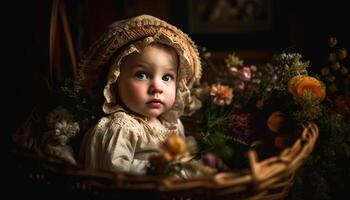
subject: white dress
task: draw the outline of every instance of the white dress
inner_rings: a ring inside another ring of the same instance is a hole
[[[81,164],[83,164],[85,168],[129,172],[139,174],[145,174],[149,161],[150,156],[157,154],[160,152],[159,144],[164,141],[171,130],[167,129],[152,128],[132,115],[125,112],[117,112],[105,117],[101,118],[98,123],[85,134],[81,145],[79,157]],[[183,127],[180,120],[178,120],[177,133],[183,136]]]

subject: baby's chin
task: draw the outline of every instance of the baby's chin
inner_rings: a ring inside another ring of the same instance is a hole
[[[147,113],[142,116],[145,116],[147,118],[157,118],[163,113],[157,112],[159,113]]]
[[[151,110],[151,111],[143,113],[141,114],[147,118],[156,118],[163,114],[165,111],[163,110]]]

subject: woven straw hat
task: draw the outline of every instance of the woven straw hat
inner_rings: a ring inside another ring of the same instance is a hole
[[[115,87],[113,87],[120,73],[119,68],[122,58],[134,52],[140,52],[144,47],[153,42],[158,42],[173,47],[177,52],[179,60],[179,72],[177,88],[177,96],[174,106],[181,110],[186,104],[190,103],[189,87],[201,78],[201,64],[197,47],[189,37],[175,26],[171,25],[164,21],[149,15],[142,15],[132,18],[115,22],[109,26],[107,30],[89,49],[87,53],[81,60],[79,64],[78,80],[77,81],[80,86],[82,91],[90,97],[95,98],[102,95],[100,81],[105,78],[103,94],[105,101],[103,108],[105,113],[111,113],[115,111],[116,100],[115,95]]]

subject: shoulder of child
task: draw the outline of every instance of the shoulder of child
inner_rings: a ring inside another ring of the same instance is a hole
[[[116,127],[119,127],[131,129],[139,129],[143,127],[141,123],[132,116],[127,113],[123,112],[117,112],[108,116],[109,122],[112,125]]]
[[[94,134],[99,133],[103,134],[110,133],[122,132],[123,133],[133,133],[137,134],[143,132],[144,128],[140,122],[139,122],[132,116],[122,112],[117,112],[101,118],[96,124],[93,132]]]

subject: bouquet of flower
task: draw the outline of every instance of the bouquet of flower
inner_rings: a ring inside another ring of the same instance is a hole
[[[284,52],[275,55],[270,63],[261,66],[247,65],[234,53],[227,56],[225,71],[216,74],[217,79],[210,83],[199,83],[193,90],[193,103],[187,110],[189,115],[197,121],[196,132],[200,132],[200,139],[201,151],[212,152],[224,159],[225,163],[233,169],[248,168],[246,156],[247,149],[254,148],[262,159],[275,155],[294,143],[295,139],[300,136],[300,125],[312,121],[319,127],[319,137],[313,153],[306,161],[303,167],[297,171],[295,184],[288,198],[293,199],[323,199],[340,198],[347,191],[345,182],[349,180],[350,158],[350,87],[349,62],[346,49],[340,46],[336,38],[330,38],[328,42],[329,50],[325,66],[320,68],[320,73],[312,75],[309,72],[310,62],[302,60],[301,54]],[[203,51],[202,55],[204,67],[215,67],[210,59],[210,53]]]
[[[198,122],[197,130],[201,135],[201,149],[206,152],[213,152],[224,160],[226,164],[232,168],[247,168],[246,152],[250,148],[255,148],[261,159],[272,155],[291,145],[299,135],[300,125],[306,122],[315,120],[322,116],[322,103],[326,96],[325,85],[319,78],[309,75],[307,69],[309,65],[309,61],[302,61],[302,56],[297,53],[281,53],[274,56],[271,62],[263,66],[245,65],[243,61],[234,53],[227,56],[225,71],[217,74],[217,79],[212,83],[200,83],[193,88],[193,105],[187,109]],[[212,64],[209,54],[204,52],[202,58],[205,67]],[[192,111],[201,107],[196,113]]]

